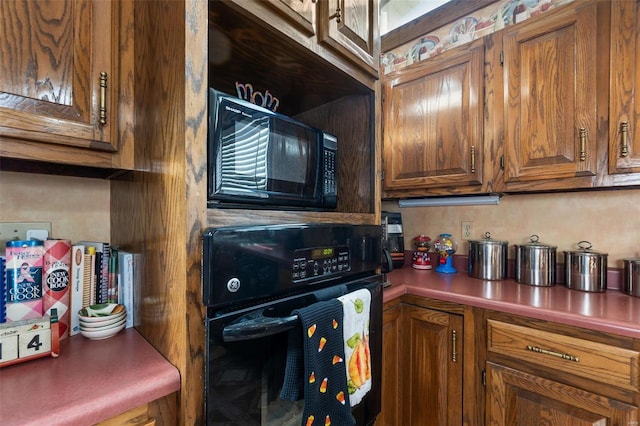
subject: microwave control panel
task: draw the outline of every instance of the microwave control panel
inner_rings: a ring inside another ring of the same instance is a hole
[[[336,187],[336,151],[330,150],[325,150],[324,159],[324,168],[325,172],[324,177],[324,194],[326,195],[335,194],[337,190]]]
[[[293,282],[318,277],[323,277],[347,272],[351,270],[349,251],[348,246],[329,246],[300,249],[295,251],[292,267],[292,278]]]

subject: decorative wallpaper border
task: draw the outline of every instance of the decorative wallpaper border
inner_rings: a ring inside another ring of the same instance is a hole
[[[472,15],[467,16],[410,42],[382,54],[381,59],[382,74],[386,74],[406,67],[412,64],[435,56],[443,52],[487,35],[546,12],[562,5],[573,2],[573,0],[503,0],[479,10]]]

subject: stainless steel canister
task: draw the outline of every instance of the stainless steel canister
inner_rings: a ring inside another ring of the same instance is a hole
[[[469,245],[468,272],[470,277],[488,280],[502,280],[506,278],[507,272],[507,264],[508,242],[504,241],[492,240],[489,232],[486,232],[483,240],[470,240]]]
[[[539,242],[539,236],[534,234],[530,238],[530,242],[522,245],[515,245],[515,280],[520,283],[536,286],[553,286],[556,282],[556,247],[543,244]]]
[[[589,292],[604,292],[607,287],[607,253],[601,253],[590,250],[592,246],[590,242],[586,241],[581,241],[577,244],[580,250],[574,251],[565,251],[565,285],[567,288]]]
[[[624,265],[623,286],[622,290],[623,292],[632,296],[640,297],[640,258],[633,259],[623,259]]]

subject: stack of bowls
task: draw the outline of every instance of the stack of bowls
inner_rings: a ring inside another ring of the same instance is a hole
[[[111,303],[107,304],[96,304],[80,309],[78,313],[79,319],[79,327],[81,335],[93,340],[99,340],[108,338],[113,336],[125,328],[126,316],[126,311],[124,306],[120,304]]]

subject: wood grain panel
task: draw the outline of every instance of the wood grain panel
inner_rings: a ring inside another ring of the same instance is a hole
[[[636,392],[640,391],[638,373],[640,369],[640,352],[616,347],[586,340],[496,321],[488,320],[488,351],[517,359],[532,364],[537,364],[549,369],[557,370]],[[527,348],[539,348],[545,352],[541,353]]]
[[[4,126],[25,131],[22,136],[28,138],[29,132],[35,133],[36,141],[38,133],[51,133],[59,136],[50,142],[88,147],[93,139],[112,145],[109,150],[117,150],[117,140],[111,140],[117,126],[117,105],[119,81],[117,70],[117,51],[114,47],[112,37],[118,30],[117,20],[111,18],[118,13],[119,3],[88,0],[72,1],[39,2],[23,1],[4,1],[0,3],[0,16],[2,36],[0,40],[0,120]],[[99,76],[102,71],[107,72],[106,107],[107,124],[102,125],[98,122]]]
[[[579,1],[558,10],[549,16],[533,18],[523,23],[506,29],[504,36],[505,108],[505,182],[511,182],[595,176],[597,172],[596,79],[596,61],[588,58],[596,49],[596,3]]]
[[[449,187],[481,185],[483,168],[484,84],[484,44],[482,39],[465,46],[446,52],[433,59],[384,76],[383,111],[384,117],[383,144],[384,190]]]
[[[383,367],[382,384],[382,401],[381,414],[376,421],[376,425],[393,426],[404,424],[402,420],[403,410],[403,401],[401,397],[400,382],[401,370],[405,367],[401,364],[400,357],[400,352],[404,346],[401,339],[401,325],[400,314],[401,310],[399,304],[383,312],[383,346],[382,363]]]
[[[112,243],[129,250],[142,253],[144,260],[141,288],[141,324],[136,328],[180,371],[182,382],[181,393],[177,403],[177,412],[168,406],[160,406],[159,411],[166,424],[203,424],[203,382],[204,308],[201,302],[200,237],[206,221],[206,123],[207,57],[206,53],[207,3],[187,0],[183,2],[136,2],[134,11],[136,19],[135,60],[136,102],[135,109],[136,123],[145,123],[135,128],[135,153],[142,171],[112,183]]]
[[[613,424],[632,425],[638,422],[638,407],[622,403],[618,401],[560,383],[489,362],[487,366],[487,423],[496,426],[518,426],[547,424],[553,426],[575,425],[596,426]]]
[[[442,425],[459,426],[462,421],[462,352],[463,321],[461,316],[403,304],[402,309],[403,321],[402,325],[403,341],[410,346],[403,353],[401,362],[403,366],[401,382],[402,399],[406,405],[403,420],[403,424]],[[454,330],[460,339],[454,344],[452,337]],[[453,356],[454,350],[460,357],[454,361]]]
[[[379,73],[380,42],[379,37],[378,17],[379,11],[378,0],[326,0],[318,3],[318,42],[332,49],[337,51],[352,61],[363,65],[369,74],[377,78]]]
[[[611,81],[608,168],[610,174],[640,173],[640,21],[640,1],[633,0],[611,2],[611,50],[610,54],[611,68],[610,77]]]

